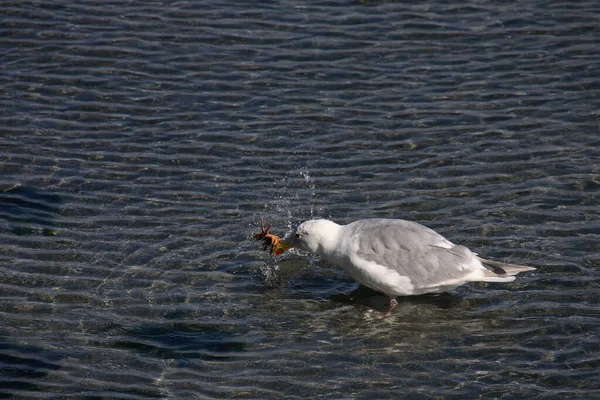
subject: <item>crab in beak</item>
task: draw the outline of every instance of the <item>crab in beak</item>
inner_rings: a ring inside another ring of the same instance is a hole
[[[283,253],[290,248],[293,247],[293,243],[283,242],[279,237],[275,235],[270,233],[271,225],[269,225],[265,230],[263,221],[261,221],[261,232],[254,232],[253,235],[254,239],[262,241],[263,250],[268,250],[272,254],[278,255]]]

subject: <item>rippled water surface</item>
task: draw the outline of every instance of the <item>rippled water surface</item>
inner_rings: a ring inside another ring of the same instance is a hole
[[[0,171],[0,398],[162,399],[407,398],[591,399],[600,397],[600,207],[600,51],[600,8],[597,2],[385,2],[371,1],[285,2],[151,1],[147,2],[2,1]],[[509,284],[469,284],[443,296],[404,298],[392,317],[378,322],[365,319],[367,309],[384,305],[385,297],[361,289],[341,271],[317,258],[297,252],[271,258],[250,239],[261,219],[269,221],[277,234],[286,234],[299,221],[323,216],[344,223],[369,216],[416,220],[485,256],[539,268]]]

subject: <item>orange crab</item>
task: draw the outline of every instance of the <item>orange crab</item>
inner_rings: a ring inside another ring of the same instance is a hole
[[[277,255],[281,254],[291,246],[285,243],[281,242],[279,237],[270,233],[271,225],[269,225],[265,230],[263,221],[261,221],[261,232],[254,232],[253,235],[254,239],[262,241],[263,249],[265,250],[269,250],[271,254],[275,254]]]

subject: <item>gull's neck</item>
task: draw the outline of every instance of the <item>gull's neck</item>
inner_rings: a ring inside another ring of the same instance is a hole
[[[321,224],[322,226],[319,230],[319,245],[317,253],[327,258],[336,258],[336,254],[339,250],[340,233],[342,226],[332,221],[328,220],[322,220]]]

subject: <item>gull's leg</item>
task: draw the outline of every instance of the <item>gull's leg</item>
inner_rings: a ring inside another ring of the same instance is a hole
[[[393,310],[398,306],[398,302],[395,297],[390,297],[388,310],[386,314],[388,314],[385,316],[390,316]]]
[[[395,297],[390,297],[389,299],[389,303],[388,310],[384,312],[380,312],[370,309],[365,315],[366,318],[371,320],[374,319],[381,319],[386,318],[392,315],[392,311],[398,306],[398,302]]]

